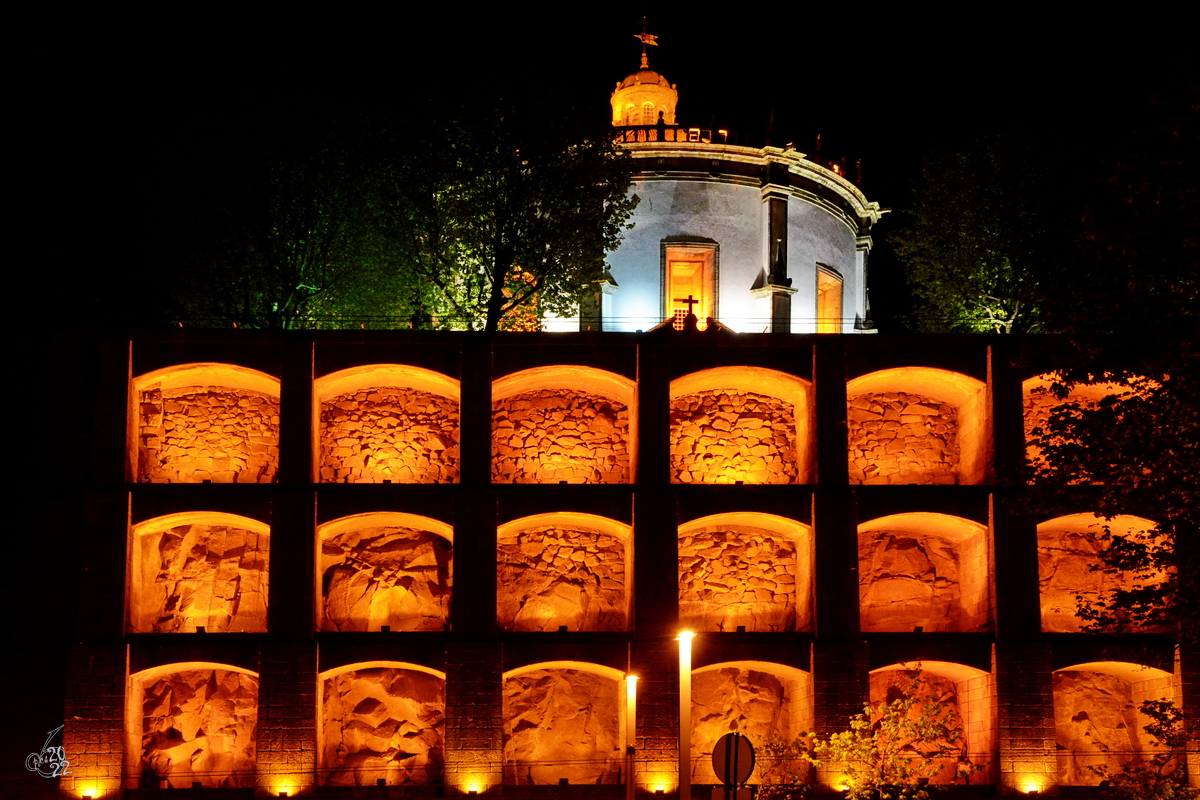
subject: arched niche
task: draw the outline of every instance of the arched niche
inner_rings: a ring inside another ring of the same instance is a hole
[[[680,626],[698,631],[734,631],[785,632],[810,630],[812,625],[812,531],[807,525],[779,516],[755,512],[736,512],[708,516],[685,523],[678,528]]]
[[[329,631],[379,631],[385,626],[394,631],[439,631],[448,629],[453,575],[453,529],[447,524],[427,517],[397,512],[373,512],[339,518],[319,526],[317,533],[317,584],[319,629]]]
[[[1085,621],[1078,614],[1078,603],[1093,604],[1118,591],[1126,591],[1166,581],[1169,575],[1161,571],[1152,575],[1128,572],[1112,573],[1099,569],[1103,563],[1099,554],[1109,546],[1104,539],[1105,528],[1114,536],[1152,542],[1146,534],[1156,528],[1156,522],[1134,515],[1120,515],[1106,521],[1092,513],[1081,513],[1059,517],[1040,523],[1037,528],[1040,599],[1042,628],[1044,632],[1071,633],[1085,630]],[[1150,628],[1130,626],[1132,632],[1151,632]],[[1155,547],[1170,547],[1169,542],[1158,542]]]
[[[320,712],[318,773],[324,786],[376,786],[381,779],[388,786],[442,784],[444,768],[445,673],[415,664],[389,661],[356,663],[323,672],[319,677],[320,694],[319,703]]]
[[[670,382],[671,481],[685,484],[802,484],[811,482],[811,383],[797,377],[761,367],[738,366],[713,368],[689,374]]]
[[[919,627],[928,632],[969,632],[986,630],[990,623],[988,532],[986,526],[960,517],[926,512],[890,515],[865,522],[859,526],[859,585],[861,630],[865,632],[910,632]]]
[[[247,788],[255,786],[258,675],[233,665],[205,662],[183,662],[152,668],[130,675],[126,699],[126,775],[141,775],[141,788],[191,788],[196,781],[206,788]]]
[[[453,483],[459,480],[459,420],[460,394],[459,381],[431,370],[399,364],[375,364],[342,370],[319,378],[314,382],[314,441],[317,447],[314,481],[330,483]]]
[[[129,455],[134,481],[156,483],[274,483],[278,467],[280,380],[259,371],[223,363],[194,363],[163,368],[132,379],[129,414]]]
[[[630,483],[636,463],[637,422],[636,417],[636,383],[615,373],[579,365],[558,365],[524,370],[495,380],[492,385],[492,479],[494,483],[526,483],[615,484]]]
[[[1180,701],[1177,678],[1165,671],[1132,663],[1110,661],[1083,663],[1057,670],[1052,674],[1059,784],[1067,786],[1097,786],[1103,778],[1092,769],[1104,767],[1112,774],[1118,773],[1124,764],[1156,754],[1152,738],[1143,730],[1152,720],[1140,711],[1145,701]]]
[[[612,668],[585,662],[556,661],[536,663],[504,673],[503,705],[504,771],[506,785],[556,785],[565,779],[571,784],[615,784],[620,780],[624,763],[625,730],[622,673]]]
[[[903,367],[873,372],[847,382],[850,483],[859,484],[950,484],[977,485],[987,483],[991,457],[991,445],[988,422],[986,384],[960,373],[925,367]]]
[[[755,742],[778,738],[790,742],[813,728],[812,690],[809,672],[779,664],[748,660],[718,663],[694,670],[692,674],[691,733],[692,784],[720,784],[712,768],[711,754],[714,746],[725,733],[740,732],[746,734]],[[749,780],[752,785],[761,784],[768,765],[760,762]]]
[[[601,516],[571,512],[556,512],[524,517],[498,527],[497,578],[497,609],[499,626],[508,631],[530,631],[622,631],[628,629],[632,564],[632,531],[628,525]]]
[[[923,661],[919,663],[900,663],[873,670],[870,675],[870,701],[873,708],[880,709],[898,697],[916,675],[921,679],[917,687],[918,698],[932,702],[937,709],[952,708],[958,723],[950,727],[961,732],[958,741],[937,743],[951,755],[937,759],[941,764],[941,770],[930,778],[930,783],[943,785],[961,783],[967,778],[972,785],[992,784],[996,781],[995,755],[998,745],[996,734],[996,693],[993,673],[958,663],[935,661]],[[969,778],[959,774],[959,755],[967,757],[978,770],[969,774]],[[910,712],[911,719],[917,717],[921,712],[919,705]]]
[[[1026,458],[1030,466],[1035,469],[1042,465],[1041,449],[1033,442],[1035,429],[1044,429],[1054,409],[1064,405],[1074,405],[1084,408],[1093,407],[1106,397],[1115,396],[1128,392],[1128,388],[1112,383],[1074,386],[1066,398],[1059,399],[1050,390],[1055,378],[1051,372],[1027,380],[1022,383],[1025,445]]]
[[[137,633],[245,632],[266,632],[269,573],[270,530],[267,524],[244,516],[215,512],[184,512],[150,519],[132,526],[127,577],[128,612],[127,631]]]

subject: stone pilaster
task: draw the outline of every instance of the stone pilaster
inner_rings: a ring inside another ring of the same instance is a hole
[[[1057,773],[1056,736],[1052,678],[1053,666],[1050,646],[1045,644],[1000,642],[993,645],[992,671],[995,678],[1000,791],[1005,794],[1023,793],[1032,790],[1057,793]]]
[[[256,744],[257,757],[256,778],[256,795],[274,795],[285,787],[291,796],[311,794],[320,782],[317,775],[317,646],[311,643],[297,644],[264,644],[259,651],[259,699]]]
[[[812,645],[813,729],[818,736],[824,737],[847,729],[850,718],[861,713],[869,698],[869,652],[865,642],[849,642],[841,643],[817,642]],[[816,782],[822,790],[836,789],[841,772],[838,764],[829,763],[817,771]]]
[[[314,358],[312,342],[297,341],[284,344],[280,380],[279,472],[278,477],[280,485],[304,486],[314,482],[314,418],[313,412]]]
[[[464,793],[473,789],[482,792],[489,787],[502,785],[503,779],[503,645],[490,643],[450,643],[446,650],[445,778],[445,783],[452,791]]]
[[[680,718],[679,699],[679,659],[678,644],[671,639],[652,642],[637,642],[632,644],[630,654],[630,673],[637,676],[637,717],[635,767],[635,780],[638,793],[653,794],[659,787],[670,793],[678,787],[678,747]]]
[[[77,797],[89,789],[98,790],[93,796],[114,796],[122,786],[125,744],[124,738],[125,700],[128,669],[128,647],[122,644],[87,645],[72,645],[68,652],[67,686],[64,714],[65,726],[61,734],[61,743],[68,761],[70,774],[61,778],[59,787]],[[130,762],[136,764],[136,753]],[[126,781],[125,786],[136,786]],[[59,741],[50,741],[52,747]]]

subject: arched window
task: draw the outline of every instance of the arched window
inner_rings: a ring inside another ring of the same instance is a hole
[[[642,104],[642,125],[652,125],[657,123],[657,116],[655,106],[652,102],[647,102]]]

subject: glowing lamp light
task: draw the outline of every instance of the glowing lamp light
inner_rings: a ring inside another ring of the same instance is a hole
[[[1039,794],[1042,788],[1042,787],[1039,783],[1031,782],[1026,782],[1021,787],[1021,791],[1026,794]]]
[[[81,797],[85,800],[94,800],[102,796],[102,790],[98,787],[88,787],[81,790]]]

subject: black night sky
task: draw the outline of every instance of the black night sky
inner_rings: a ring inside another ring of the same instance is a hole
[[[94,111],[97,136],[80,154],[99,174],[82,188],[82,204],[117,211],[139,233],[122,265],[78,286],[79,319],[104,326],[141,323],[139,309],[155,302],[152,275],[172,271],[171,252],[180,221],[193,213],[193,187],[208,171],[262,141],[286,138],[289,129],[366,116],[401,126],[414,96],[454,97],[467,89],[539,96],[546,114],[582,103],[604,121],[613,84],[638,66],[642,8],[610,6],[539,13],[520,7],[467,12],[462,6],[407,15],[361,10],[333,18],[177,19],[162,23],[168,35],[138,38],[107,49],[81,77],[85,106]],[[1086,193],[1100,155],[1118,151],[1153,96],[1182,93],[1196,79],[1185,48],[1171,37],[1169,19],[1045,21],[1013,10],[981,9],[949,17],[897,9],[874,13],[847,6],[839,16],[798,7],[777,12],[747,8],[700,14],[686,5],[650,12],[649,28],[662,45],[651,49],[651,65],[679,87],[681,124],[727,127],[760,138],[774,114],[773,143],[811,152],[818,132],[826,155],[862,161],[866,195],[887,208],[903,208],[925,153],[967,145],[982,134],[1015,133],[1047,155],[1067,195]],[[891,302],[906,303],[899,267],[887,251],[888,218],[878,228],[872,266],[873,302],[885,319]],[[112,186],[127,186],[129,202],[112,209]]]

